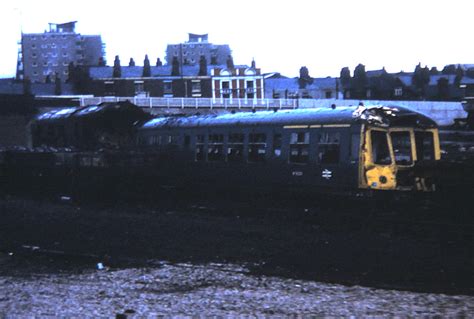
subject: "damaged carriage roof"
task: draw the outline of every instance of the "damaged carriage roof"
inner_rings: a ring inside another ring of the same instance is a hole
[[[92,105],[81,107],[71,107],[52,110],[41,114],[36,117],[36,120],[40,121],[47,120],[56,120],[68,118],[72,116],[75,117],[81,117],[103,112],[109,109],[117,109],[125,107],[133,107],[138,109],[138,107],[133,104],[129,102],[125,101],[126,102],[105,102],[98,105]]]
[[[429,118],[419,113],[403,107],[393,106],[356,106],[352,107],[320,108],[288,110],[249,112],[241,112],[232,114],[210,115],[199,115],[180,117],[162,117],[153,119],[145,123],[141,128],[148,129],[156,128],[197,127],[210,127],[231,125],[238,126],[252,126],[272,124],[279,124],[284,125],[289,123],[294,124],[349,124],[358,122],[367,123],[383,127],[404,125],[422,127],[436,127],[436,123]]]

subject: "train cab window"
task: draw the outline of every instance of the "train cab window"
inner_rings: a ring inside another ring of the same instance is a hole
[[[387,165],[391,164],[391,160],[388,142],[387,133],[382,131],[373,130],[371,132],[372,160],[374,164]]]
[[[195,157],[196,161],[203,161],[205,160],[204,151],[205,142],[204,135],[196,135],[196,150]]]
[[[211,134],[209,135],[208,146],[208,160],[211,161],[219,161],[224,160],[224,149],[223,147],[224,143],[224,139],[222,134]]]
[[[400,165],[408,165],[412,164],[412,152],[411,147],[410,132],[406,131],[402,132],[391,132],[390,135],[391,139],[395,158],[395,162]]]
[[[434,148],[433,133],[429,132],[415,132],[415,139],[417,156],[417,160],[433,160],[435,159],[434,152]]]
[[[234,162],[243,161],[243,153],[244,139],[244,135],[235,133],[236,134],[229,134],[228,139],[228,141],[227,158],[229,162]]]
[[[277,133],[273,135],[273,156],[275,157],[279,157],[281,156],[282,138],[282,134],[278,133]]]
[[[309,158],[309,132],[295,132],[290,134],[290,152],[289,161],[292,163],[307,163]]]
[[[263,162],[265,161],[266,151],[266,135],[264,134],[259,133],[255,134],[249,134],[248,151],[248,161],[251,162]]]
[[[340,132],[322,132],[320,136],[318,148],[318,159],[321,164],[335,164],[339,162],[340,148]]]

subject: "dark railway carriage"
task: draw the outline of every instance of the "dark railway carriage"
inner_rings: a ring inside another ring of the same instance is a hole
[[[262,190],[271,192],[292,190],[312,192],[371,193],[375,190],[409,190],[430,191],[435,189],[430,177],[432,164],[440,158],[438,131],[435,122],[425,116],[401,107],[338,107],[334,109],[307,109],[283,111],[157,118],[146,123],[138,131],[138,145],[157,154],[151,173],[158,178],[159,183],[179,187],[201,187],[213,190],[230,189]]]

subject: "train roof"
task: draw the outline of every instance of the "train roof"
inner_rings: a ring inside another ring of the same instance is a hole
[[[231,113],[225,114],[198,115],[178,117],[161,117],[150,120],[143,125],[141,129],[170,128],[186,128],[207,127],[240,126],[281,125],[345,124],[367,123],[382,127],[403,126],[428,127],[436,127],[436,122],[422,114],[403,107],[395,106],[359,106],[354,107],[319,108],[288,110],[268,111]]]

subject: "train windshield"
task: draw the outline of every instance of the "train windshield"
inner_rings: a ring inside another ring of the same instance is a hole
[[[396,131],[390,133],[395,160],[396,164],[403,165],[411,165],[413,162],[410,133],[409,131]]]
[[[416,150],[417,154],[417,158],[419,161],[422,160],[434,160],[435,158],[434,138],[432,132],[422,131],[415,131]]]
[[[371,131],[372,153],[372,160],[374,164],[385,165],[391,165],[391,159],[388,141],[388,137],[386,131],[373,130]]]

